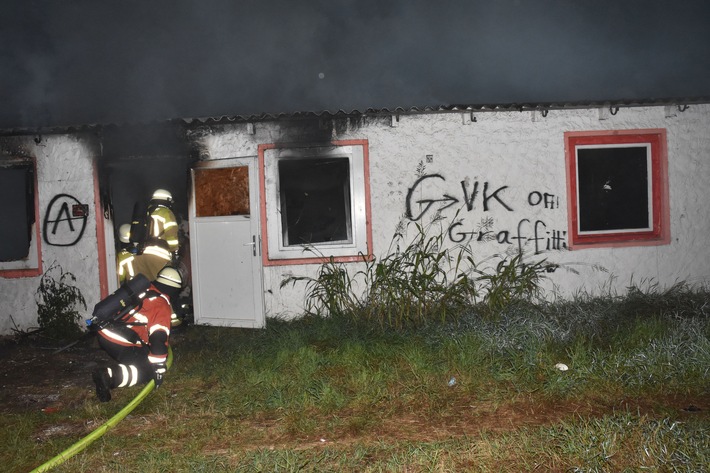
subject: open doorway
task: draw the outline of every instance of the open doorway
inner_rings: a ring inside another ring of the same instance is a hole
[[[187,201],[189,174],[191,165],[190,148],[182,128],[174,124],[134,125],[103,129],[101,154],[97,160],[100,190],[106,229],[106,247],[109,288],[110,293],[120,284],[118,276],[117,255],[127,246],[120,241],[119,228],[124,224],[131,224],[135,208],[147,210],[153,193],[157,189],[167,189],[172,196],[172,209],[178,224],[180,246],[170,263],[180,267],[186,285],[181,302],[191,304],[189,240]]]

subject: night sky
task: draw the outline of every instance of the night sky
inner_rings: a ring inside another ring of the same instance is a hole
[[[136,122],[176,118],[289,112],[473,104],[489,104],[644,99],[710,96],[710,1],[607,0],[499,0],[481,1],[359,0],[345,1],[245,0],[57,1],[5,0],[0,17],[0,128]]]

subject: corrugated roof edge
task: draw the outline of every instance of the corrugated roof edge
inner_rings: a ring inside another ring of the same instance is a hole
[[[23,127],[0,129],[0,136],[43,134],[59,134],[91,132],[104,128],[128,126],[153,125],[175,123],[187,125],[242,123],[315,118],[326,118],[422,114],[511,111],[541,111],[608,107],[610,108],[660,106],[681,106],[697,104],[710,104],[710,97],[680,97],[678,98],[668,98],[633,100],[611,100],[568,102],[543,102],[492,104],[462,104],[384,108],[368,108],[364,110],[304,111],[269,113],[246,115],[230,115],[168,119],[139,122],[107,123],[44,127]]]
[[[384,108],[346,111],[342,110],[335,111],[267,113],[256,115],[241,115],[185,118],[179,119],[188,125],[268,121],[304,118],[320,118],[360,116],[371,116],[401,114],[402,115],[450,112],[455,113],[476,112],[554,110],[610,107],[612,108],[675,105],[710,104],[710,97],[686,97],[682,98],[671,98],[640,100],[618,100],[571,102],[546,102],[495,104],[461,104],[430,106]]]

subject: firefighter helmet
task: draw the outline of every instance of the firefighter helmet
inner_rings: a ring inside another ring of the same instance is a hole
[[[131,224],[122,224],[119,228],[119,240],[123,243],[130,243],[130,236]]]
[[[182,288],[182,278],[178,270],[170,266],[167,266],[160,270],[155,281],[164,284],[167,286],[179,289]]]
[[[152,200],[161,201],[166,201],[170,203],[173,201],[172,196],[172,195],[168,190],[162,189],[159,189],[155,190],[152,196]]]

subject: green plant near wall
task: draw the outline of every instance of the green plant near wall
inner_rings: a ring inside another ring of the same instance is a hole
[[[475,279],[479,290],[484,293],[483,306],[489,315],[499,313],[506,308],[515,303],[523,301],[537,302],[542,296],[541,282],[545,277],[545,273],[553,272],[558,266],[550,263],[545,260],[525,262],[521,253],[511,256],[506,256],[500,259],[494,268],[483,269],[479,266],[475,271],[478,275]]]
[[[370,260],[363,258],[364,268],[351,275],[345,265],[330,258],[321,265],[316,277],[290,276],[280,286],[302,282],[306,284],[305,309],[310,314],[320,316],[344,316],[353,320],[374,323],[382,327],[400,328],[450,320],[477,306],[484,315],[495,315],[511,305],[523,301],[536,301],[541,295],[541,283],[548,272],[558,267],[545,261],[524,261],[523,255],[497,255],[477,265],[469,247],[461,245],[446,247],[444,230],[436,225],[439,220],[435,219],[426,226],[418,223],[400,224],[384,257]],[[410,240],[406,236],[406,230],[411,224],[416,232]],[[490,264],[492,259],[499,260],[497,264]]]
[[[343,264],[335,261],[332,256],[319,266],[318,274],[314,277],[302,276],[290,276],[282,281],[280,287],[301,282],[305,283],[306,289],[305,309],[308,314],[319,316],[331,315],[336,317],[360,311],[361,302],[355,294],[354,287],[355,281]]]
[[[385,256],[380,259],[361,258],[365,268],[352,274],[345,265],[330,258],[322,263],[316,276],[291,276],[282,281],[281,287],[300,282],[306,285],[305,309],[307,313],[319,316],[342,316],[360,321],[376,322],[380,325],[398,327],[418,324],[432,317],[444,317],[462,298],[469,301],[469,295],[464,291],[454,295],[450,280],[452,272],[450,250],[443,249],[443,233],[430,235],[431,224],[424,226],[415,223],[416,235],[407,245],[404,225],[400,224]],[[459,279],[458,289],[462,289],[461,282],[468,279]],[[461,263],[462,258],[460,254],[456,266]]]
[[[78,323],[81,319],[80,307],[87,308],[85,300],[79,288],[74,285],[76,278],[72,273],[63,271],[59,264],[53,263],[42,275],[39,286],[35,295],[38,311],[38,323],[44,334],[52,339],[64,340],[76,337],[83,333]]]
[[[470,275],[474,266],[469,247],[457,245],[451,248],[446,247],[443,228],[438,225],[440,219],[436,218],[428,224],[410,223],[416,231],[410,241],[406,236],[406,227],[400,224],[386,255],[379,259],[367,262],[365,269],[357,273],[363,280],[367,291],[360,317],[383,325],[397,328],[414,325],[420,325],[429,321],[443,321],[457,317],[463,310],[476,300],[477,292]]]

